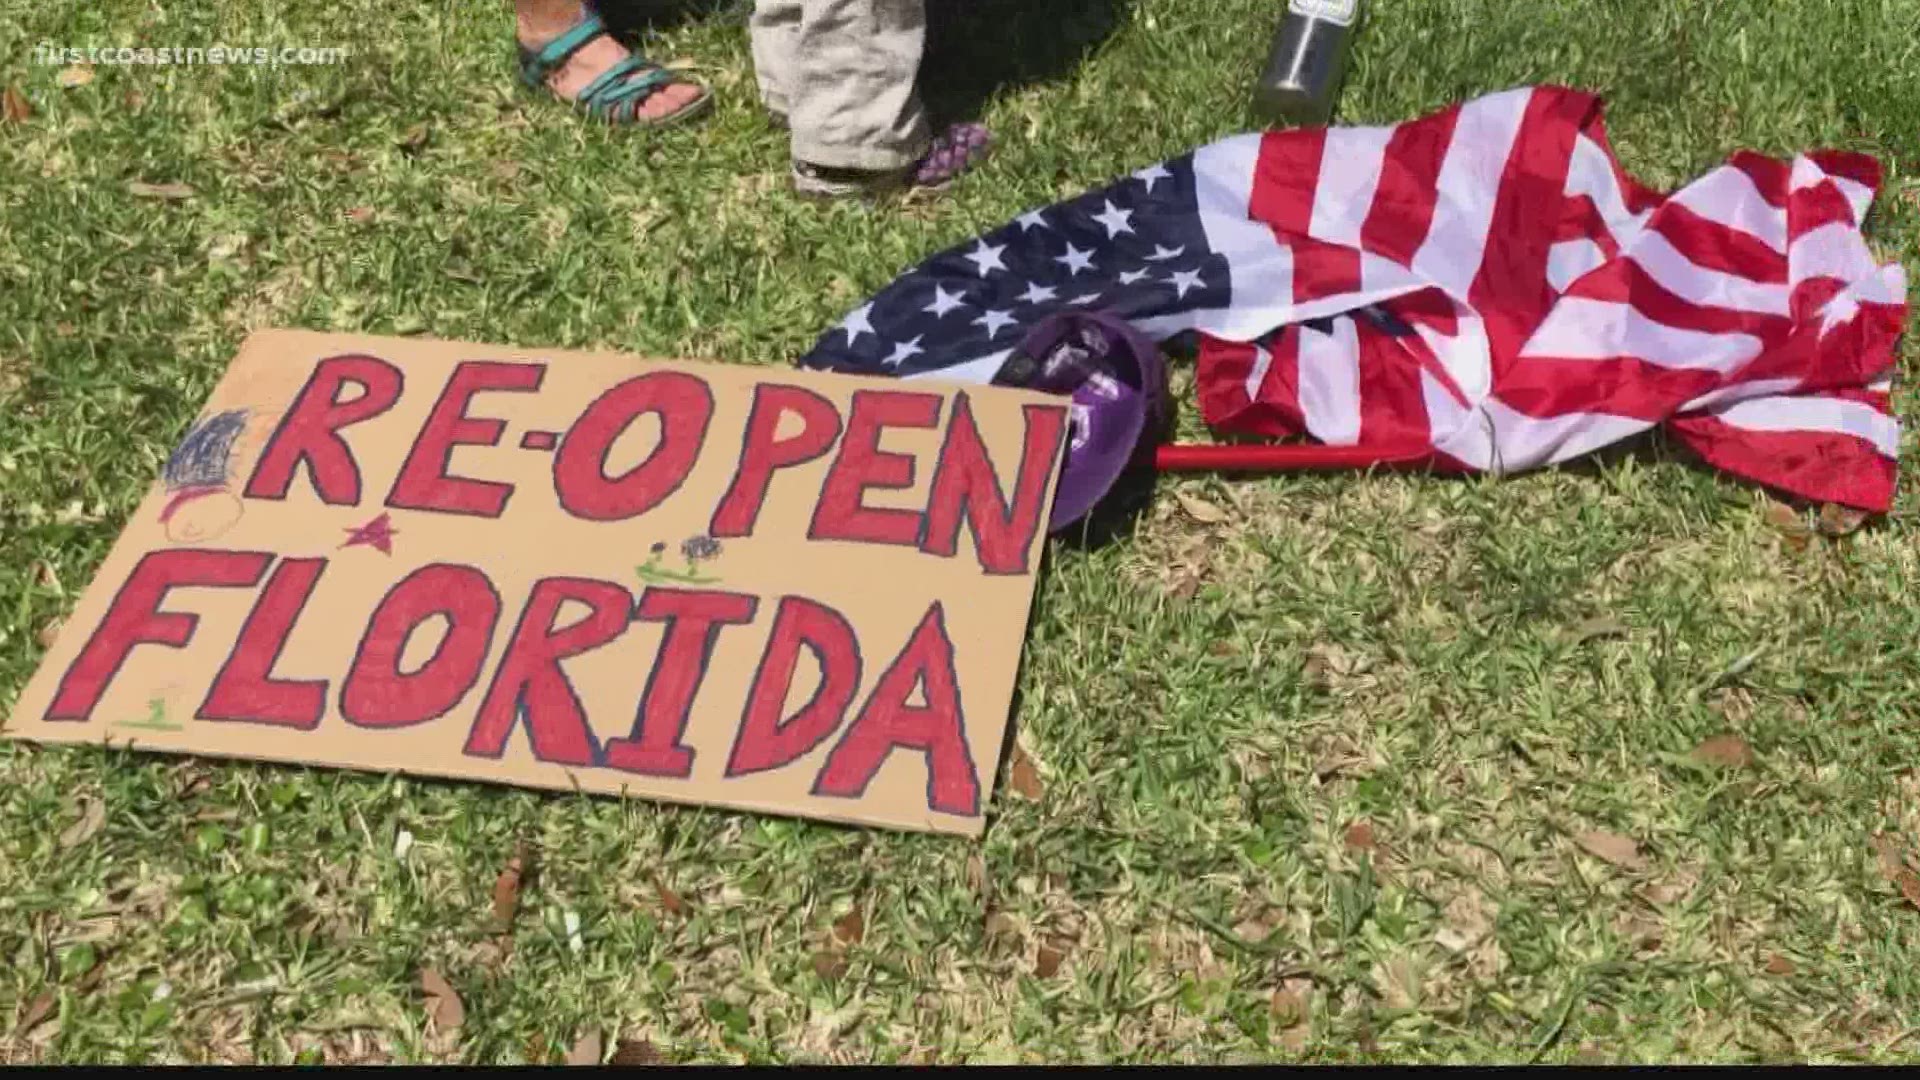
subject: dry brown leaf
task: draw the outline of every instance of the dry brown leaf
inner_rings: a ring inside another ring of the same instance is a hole
[[[1768,500],[1763,514],[1767,524],[1781,535],[1784,543],[1795,550],[1804,550],[1808,545],[1812,532],[1800,513],[1785,504]]]
[[[1030,801],[1040,801],[1044,793],[1044,787],[1036,767],[1025,751],[1016,744],[1013,750],[1010,763],[1008,782],[1010,789],[1022,797]]]
[[[1894,882],[1907,902],[1915,908],[1920,910],[1920,875],[1916,875],[1913,871],[1903,868],[1894,877]]]
[[[91,65],[74,65],[62,70],[56,78],[56,84],[65,89],[74,89],[90,84],[95,79],[95,73]]]
[[[665,1059],[647,1039],[631,1040],[622,1039],[617,1042],[615,1050],[607,1064],[615,1066],[641,1066],[662,1064]]]
[[[1234,925],[1233,930],[1235,936],[1242,942],[1256,945],[1266,940],[1273,932],[1273,927],[1266,918],[1247,918]]]
[[[1895,880],[1898,874],[1905,870],[1905,858],[1901,845],[1892,837],[1882,834],[1874,834],[1869,841],[1876,854],[1880,871],[1883,877],[1890,881]]]
[[[1754,712],[1754,703],[1751,695],[1739,687],[1722,687],[1708,707],[1732,724],[1738,725],[1750,720]]]
[[[1671,883],[1651,883],[1638,890],[1638,895],[1648,902],[1656,906],[1668,906],[1687,895],[1687,889],[1679,884]]]
[[[966,880],[971,891],[977,894],[983,894],[987,885],[987,878],[986,869],[983,857],[976,852],[969,855],[966,866]]]
[[[481,941],[471,947],[471,951],[468,958],[474,966],[491,971],[497,971],[510,959],[513,949],[513,940],[509,932],[502,932],[490,939]]]
[[[438,971],[432,968],[422,968],[420,978],[429,1023],[441,1033],[451,1033],[464,1023],[464,1004],[456,991]]]
[[[1646,867],[1646,860],[1639,852],[1637,842],[1627,837],[1603,831],[1588,831],[1574,837],[1576,844],[1588,853],[1613,865],[1632,870],[1640,870]]]
[[[863,1020],[864,1005],[857,999],[842,1007],[829,1012],[815,1010],[800,1035],[799,1046],[805,1052],[816,1055],[834,1055],[837,1060],[840,1049],[840,1040]]]
[[[990,938],[1015,938],[1019,936],[1019,926],[1016,920],[1004,912],[995,911],[988,915],[985,921],[984,927],[986,935]]]
[[[16,87],[9,85],[0,96],[0,120],[12,124],[22,124],[32,117],[33,111],[30,104]]]
[[[38,994],[27,1006],[15,1030],[15,1038],[25,1036],[51,1016],[57,1003],[57,996],[54,990],[48,989]]]
[[[1842,537],[1857,531],[1864,523],[1869,515],[1864,511],[1832,503],[1824,505],[1817,519],[1817,528],[1820,533],[1829,537]]]
[[[1065,944],[1057,940],[1041,943],[1036,951],[1035,966],[1035,973],[1037,977],[1044,979],[1052,978],[1058,971],[1066,956]]]
[[[1375,967],[1376,980],[1380,983],[1385,1003],[1392,1009],[1405,1009],[1418,1006],[1423,994],[1423,972],[1419,962],[1413,955],[1395,955]]]
[[[1283,1029],[1297,1026],[1305,1022],[1308,1016],[1308,1007],[1305,992],[1284,985],[1273,992],[1270,1001],[1270,1014],[1276,1026]]]
[[[88,994],[103,980],[109,958],[102,956],[95,963],[80,979],[75,985],[74,989],[77,994]]]
[[[499,160],[491,163],[488,171],[497,178],[505,182],[512,182],[518,179],[523,168],[518,162],[506,160]]]
[[[1301,679],[1308,687],[1317,691],[1324,691],[1331,688],[1330,670],[1331,665],[1327,657],[1321,652],[1310,648],[1302,665]]]
[[[1692,751],[1692,758],[1699,762],[1733,768],[1745,768],[1753,763],[1753,755],[1750,745],[1738,736],[1730,734],[1721,734],[1706,739]]]
[[[1379,1048],[1369,1013],[1362,1016],[1357,1036],[1357,1045],[1361,1054],[1370,1058],[1378,1056]]]
[[[346,210],[344,215],[347,221],[354,224],[364,224],[374,219],[376,210],[369,206],[356,206]]]
[[[1176,493],[1176,500],[1188,516],[1203,524],[1217,524],[1225,522],[1229,516],[1223,509],[1197,497],[1183,493]]]
[[[132,181],[126,186],[129,192],[138,197],[153,198],[167,200],[182,200],[190,198],[196,194],[196,190],[192,186],[182,182],[172,182],[157,184],[141,181]]]
[[[653,878],[653,882],[659,902],[664,912],[669,915],[678,916],[684,913],[687,907],[686,903],[681,896],[667,886],[657,874]]]
[[[64,620],[56,616],[40,629],[36,635],[36,641],[44,649],[52,649],[64,624]]]
[[[1376,850],[1376,841],[1373,829],[1370,823],[1365,821],[1358,821],[1349,826],[1345,834],[1345,843],[1348,848],[1367,851]]]
[[[1646,952],[1657,952],[1664,942],[1665,926],[1661,921],[1644,917],[1636,912],[1627,916],[1621,923],[1619,928],[1623,936],[1638,950]]]
[[[603,1053],[602,1034],[597,1030],[590,1030],[579,1038],[566,1057],[566,1064],[570,1066],[600,1066]]]
[[[1630,628],[1618,619],[1607,617],[1596,617],[1577,624],[1572,631],[1574,643],[1579,644],[1592,640],[1626,635]]]
[[[60,834],[58,841],[61,848],[72,848],[84,843],[97,834],[104,825],[106,818],[106,806],[101,799],[82,796],[83,806],[81,816]]]
[[[817,975],[824,980],[833,981],[843,977],[848,969],[848,962],[844,955],[836,949],[817,951],[812,958],[812,966]]]
[[[518,910],[521,886],[526,868],[528,852],[525,842],[516,844],[515,851],[497,878],[492,895],[492,910],[495,923],[502,927],[510,926]]]
[[[842,945],[855,945],[860,943],[864,936],[864,921],[857,907],[832,924],[832,935]]]
[[[1796,965],[1790,960],[1778,954],[1770,954],[1764,966],[1764,970],[1769,974],[1779,976],[1787,976],[1795,974],[1798,970]]]

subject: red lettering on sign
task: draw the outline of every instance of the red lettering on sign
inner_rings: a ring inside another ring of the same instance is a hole
[[[150,552],[141,559],[115,595],[107,611],[63,677],[45,715],[46,721],[86,722],[135,646],[153,644],[181,650],[191,641],[200,620],[197,614],[161,611],[160,606],[173,588],[204,587],[238,588],[256,586],[275,557],[269,553],[194,549],[169,549]]]
[[[501,609],[501,599],[491,580],[481,570],[467,565],[435,563],[420,568],[393,585],[373,612],[340,691],[340,712],[350,723],[367,728],[390,728],[410,726],[443,716],[465,697],[482,673]],[[433,655],[411,673],[400,670],[406,645],[414,633],[435,617],[446,620],[447,627]]]
[[[591,579],[555,577],[536,582],[476,717],[463,751],[469,756],[499,758],[514,727],[524,718],[533,755],[539,761],[586,767],[598,762],[598,748],[583,707],[560,662],[605,645],[621,635],[631,623],[633,594],[615,583]],[[563,628],[553,626],[563,606],[571,600],[588,606],[589,613]]]
[[[979,813],[980,784],[967,742],[952,643],[945,628],[943,607],[937,602],[932,605],[901,653],[881,676],[862,711],[829,754],[812,788],[815,795],[845,798],[860,798],[883,763],[897,749],[918,750],[925,756],[928,770],[927,799],[930,810],[969,817]],[[908,704],[917,687],[923,692],[925,705]]]
[[[447,472],[453,451],[459,445],[497,446],[506,425],[498,418],[469,416],[467,411],[474,396],[482,392],[529,392],[539,389],[547,368],[540,364],[468,360],[457,365],[418,435],[385,501],[389,507],[493,518],[501,517],[514,490],[514,485],[453,475]]]
[[[373,356],[347,355],[320,360],[268,442],[244,491],[250,499],[279,500],[285,499],[296,470],[304,464],[320,500],[331,505],[355,505],[360,501],[361,481],[358,465],[339,430],[383,414],[400,398],[405,378],[397,367]],[[349,383],[360,388],[360,395],[342,403],[340,393]]]
[[[989,574],[1026,574],[1034,536],[1047,518],[1049,478],[1067,431],[1065,408],[1033,404],[1024,407],[1025,435],[1013,496],[1006,498],[976,423],[967,393],[956,395],[954,410],[932,479],[921,547],[925,553],[947,557],[955,555],[962,521],[970,526],[981,567]]]
[[[918,511],[867,507],[862,500],[867,490],[908,490],[915,484],[915,460],[912,455],[879,450],[878,441],[887,428],[934,429],[938,424],[942,400],[938,394],[887,390],[864,390],[855,392],[841,447],[824,483],[809,528],[808,539],[912,546],[919,542],[922,517]]]
[[[685,777],[691,773],[695,752],[682,742],[693,701],[706,673],[722,627],[752,622],[759,600],[749,595],[719,591],[649,588],[642,595],[635,617],[637,621],[666,623],[665,636],[641,699],[632,736],[610,740],[604,747],[600,763],[623,771],[654,776]]]
[[[703,379],[685,373],[665,371],[632,378],[608,390],[592,403],[566,432],[556,453],[553,468],[555,488],[561,506],[574,517],[594,521],[617,521],[635,517],[657,506],[682,485],[698,459],[713,412],[713,394]],[[606,476],[606,462],[611,446],[638,418],[650,413],[659,415],[661,440],[646,460],[616,478]]]
[[[326,558],[283,559],[272,574],[241,629],[233,649],[195,716],[202,720],[266,724],[304,730],[314,729],[325,714],[328,680],[281,680],[271,674],[297,621],[327,565]]]
[[[802,597],[786,596],[780,600],[767,646],[754,677],[726,770],[727,778],[784,767],[811,752],[840,726],[860,684],[863,662],[855,633],[845,616],[833,608]],[[820,682],[809,701],[783,721],[780,716],[794,681],[802,648],[811,653],[820,670]]]
[[[714,512],[707,534],[721,538],[750,536],[765,499],[774,472],[820,458],[831,448],[842,427],[835,403],[816,392],[797,386],[765,384],[757,386],[734,479]],[[782,419],[791,414],[801,418],[802,429],[783,439],[777,435]]]

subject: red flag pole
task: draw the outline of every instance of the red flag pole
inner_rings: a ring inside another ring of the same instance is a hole
[[[1460,472],[1458,464],[1431,452],[1392,454],[1366,448],[1301,444],[1171,444],[1156,447],[1154,459],[1157,472],[1237,472],[1270,473],[1323,470],[1379,468]]]

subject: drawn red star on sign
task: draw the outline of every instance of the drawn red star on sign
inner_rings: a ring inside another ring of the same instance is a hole
[[[341,545],[342,548],[361,545],[371,546],[384,554],[392,555],[392,538],[398,534],[398,530],[391,528],[390,514],[383,512],[364,525],[343,530],[350,534],[348,540]]]

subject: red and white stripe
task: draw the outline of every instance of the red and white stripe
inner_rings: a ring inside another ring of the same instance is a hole
[[[1299,130],[1233,138],[1195,152],[1197,187],[1210,245],[1233,265],[1232,303],[1147,330],[1201,332],[1200,394],[1205,418],[1218,429],[1378,450],[1383,457],[1432,452],[1465,467],[1503,473],[1553,464],[1660,425],[1716,467],[1812,499],[1883,511],[1891,503],[1900,432],[1888,400],[1888,382],[1905,316],[1906,279],[1899,264],[1877,265],[1860,229],[1881,180],[1878,163],[1863,155],[1823,152],[1781,161],[1746,152],[1669,196],[1650,191],[1623,172],[1609,147],[1597,99],[1551,86],[1493,94],[1396,127]]]

